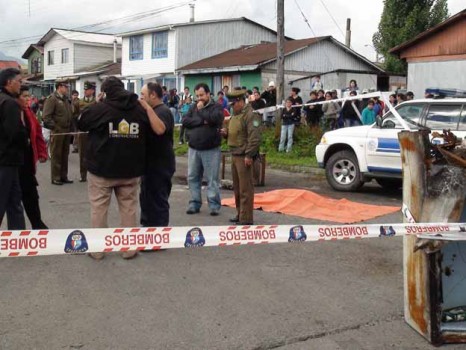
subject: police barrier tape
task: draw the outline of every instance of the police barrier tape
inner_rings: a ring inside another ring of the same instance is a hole
[[[6,231],[0,231],[0,257],[36,256],[47,255],[76,254],[100,252],[108,253],[113,252],[122,252],[134,250],[153,250],[210,246],[226,246],[283,243],[343,240],[410,235],[421,235],[434,238],[452,235],[457,239],[466,240],[465,223],[444,223],[430,224],[391,224],[351,225],[277,225],[178,227],[146,228],[73,229]]]

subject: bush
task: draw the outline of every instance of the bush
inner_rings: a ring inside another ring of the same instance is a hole
[[[315,151],[315,146],[319,143],[322,136],[322,132],[320,128],[310,128],[304,124],[295,128],[294,135],[294,141],[291,153],[282,153],[278,152],[279,138],[275,138],[275,127],[262,126],[261,135],[262,136],[260,152],[267,154],[267,163],[271,165],[282,166],[292,166],[296,165],[303,166],[316,166]],[[174,134],[174,143],[175,153],[177,156],[187,154],[188,148],[187,144],[178,145],[179,135],[179,128],[176,128]],[[228,147],[225,139],[221,147],[222,151],[227,151]]]

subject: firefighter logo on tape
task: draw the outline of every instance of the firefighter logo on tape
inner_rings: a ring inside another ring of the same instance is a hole
[[[83,253],[87,251],[88,249],[88,244],[85,236],[83,232],[79,230],[75,230],[68,235],[64,249],[65,253]]]
[[[184,246],[187,247],[201,247],[205,245],[205,239],[201,229],[198,227],[196,227],[189,230],[186,236],[186,238]]]
[[[302,242],[306,241],[307,237],[307,236],[302,225],[297,225],[299,226],[294,226],[291,228],[290,229],[288,242]]]
[[[380,226],[380,232],[379,237],[388,236],[386,237],[394,236],[397,234],[392,226]]]

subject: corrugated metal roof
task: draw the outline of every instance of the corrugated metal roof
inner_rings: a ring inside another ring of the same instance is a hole
[[[180,68],[179,71],[194,70],[212,68],[223,68],[237,66],[257,66],[276,59],[277,55],[277,43],[263,43],[261,44],[242,46],[239,48],[230,50],[193,63]],[[322,40],[328,39],[330,37],[317,37],[298,40],[285,41],[285,55],[288,55],[297,51],[301,50]]]
[[[0,61],[0,70],[9,68],[13,68],[20,69],[20,64],[18,62],[14,61]]]
[[[118,38],[112,34],[105,34],[89,32],[70,30],[55,28],[51,28],[38,42],[39,45],[43,45],[47,42],[56,34],[58,34],[69,40],[89,43],[96,44],[113,45],[114,40],[117,39],[117,43],[121,45],[121,38]]]
[[[119,36],[124,37],[149,33],[165,30],[167,30],[178,27],[189,26],[193,26],[203,24],[209,24],[213,23],[215,24],[225,22],[244,21],[249,22],[270,31],[270,32],[277,33],[273,30],[259,23],[245,17],[240,17],[238,18],[220,19],[200,21],[178,23],[161,25],[153,27],[136,30],[131,31],[118,34]],[[288,39],[292,39],[287,37],[286,37]]]
[[[445,30],[445,28],[458,21],[466,17],[466,8],[458,13],[450,17],[446,20],[437,25],[421,33],[412,39],[401,44],[391,49],[389,52],[393,54],[398,55],[404,50],[412,46],[420,41],[428,39],[429,37],[438,32]]]
[[[23,59],[28,59],[32,52],[35,50],[39,51],[42,55],[44,53],[44,49],[43,46],[38,45],[34,44],[31,44],[22,56]]]

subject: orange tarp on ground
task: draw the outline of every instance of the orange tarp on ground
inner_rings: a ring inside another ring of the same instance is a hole
[[[263,210],[269,212],[277,212],[312,219],[331,221],[341,223],[353,223],[370,219],[399,211],[400,207],[371,205],[354,202],[343,199],[338,200],[318,195],[311,191],[295,189],[285,189],[255,194],[254,203],[254,208]],[[222,200],[222,205],[235,207],[234,197]]]

